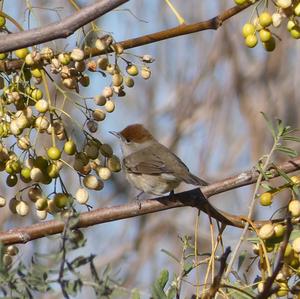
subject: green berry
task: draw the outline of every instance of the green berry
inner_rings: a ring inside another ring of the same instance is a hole
[[[234,2],[238,5],[242,5],[247,3],[247,0],[234,0]]]
[[[245,39],[245,43],[247,47],[252,48],[256,46],[258,42],[256,35],[248,35]]]
[[[50,147],[47,151],[47,154],[50,159],[55,160],[59,160],[61,156],[61,151],[55,146]]]
[[[76,151],[76,145],[73,140],[71,140],[71,139],[67,141],[64,145],[64,150],[66,154],[70,155],[74,155]]]
[[[26,56],[29,52],[30,51],[26,48],[21,48],[23,49],[19,49],[15,51],[15,55],[19,58],[21,59],[25,59]]]
[[[246,25],[245,23],[242,29],[242,33],[245,38],[250,35],[254,35],[255,31],[255,27],[254,25],[250,23],[246,23]]]
[[[0,16],[0,28],[4,27],[6,23],[6,18],[4,16]]]
[[[269,52],[272,52],[275,48],[276,46],[276,42],[274,37],[270,37],[272,38],[267,42],[264,42],[263,45],[265,49]]]
[[[267,29],[263,29],[259,31],[260,40],[263,42],[267,42],[271,40],[270,39],[272,38],[272,36],[271,32]]]
[[[268,12],[262,12],[259,16],[259,22],[262,27],[267,27],[272,24],[272,17],[270,13]]]
[[[7,58],[8,54],[6,53],[0,53],[0,60],[3,60]]]

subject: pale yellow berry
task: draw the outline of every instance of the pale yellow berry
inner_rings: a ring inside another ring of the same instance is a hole
[[[105,167],[99,167],[98,172],[98,176],[99,174],[100,179],[105,180],[103,181],[110,179],[110,178],[112,174],[109,168]]]
[[[84,51],[78,48],[74,48],[71,53],[70,55],[72,60],[77,61],[82,61],[84,58]]]
[[[115,105],[114,101],[110,100],[108,100],[105,104],[104,106],[106,110],[108,113],[112,113],[115,109]]]
[[[0,207],[4,207],[6,204],[6,199],[4,197],[0,197]]]
[[[109,98],[112,97],[113,93],[113,89],[110,87],[108,86],[104,88],[102,92],[102,94],[105,98]]]
[[[79,188],[76,192],[75,194],[75,198],[77,202],[81,204],[85,204],[87,203],[89,198],[89,194],[87,190],[83,188]]]
[[[284,9],[289,7],[290,5],[291,7],[292,1],[293,0],[277,0],[276,3],[277,6]]]
[[[103,187],[103,182],[95,176],[93,175],[88,175],[84,177],[83,182],[84,186],[89,189],[96,190],[101,190]]]
[[[274,226],[271,224],[270,223],[263,225],[259,230],[258,235],[261,239],[265,240],[271,238],[274,234]]]
[[[47,217],[47,210],[36,210],[36,214],[39,219],[41,220],[45,220]]]
[[[299,217],[300,215],[300,201],[298,200],[291,200],[288,206],[288,209],[292,216],[295,217]]]
[[[143,66],[141,70],[141,77],[146,80],[150,78],[151,74],[151,71],[149,67]]]
[[[41,99],[39,100],[35,103],[35,107],[38,112],[43,113],[47,112],[49,109],[49,105],[48,101],[44,100],[45,99]]]
[[[23,202],[22,200],[18,202],[16,206],[16,211],[18,215],[22,216],[26,216],[29,212],[29,208],[28,204],[24,201]]]

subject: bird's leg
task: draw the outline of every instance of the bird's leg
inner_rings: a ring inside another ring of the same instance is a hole
[[[139,209],[141,209],[141,205],[140,196],[144,194],[144,191],[141,191],[136,197],[136,201],[138,205]]]
[[[174,194],[174,190],[172,190],[171,192],[170,190],[169,196],[170,200],[172,200],[175,193]]]

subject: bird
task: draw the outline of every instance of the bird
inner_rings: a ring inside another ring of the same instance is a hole
[[[155,139],[151,133],[141,124],[131,124],[119,132],[109,131],[120,140],[122,154],[123,156],[122,165],[128,180],[134,187],[141,191],[137,197],[137,199],[144,193],[159,196],[163,195],[167,193],[174,194],[174,189],[178,187],[183,182],[193,185],[200,186],[207,186],[208,183],[191,173],[188,168],[181,159],[165,146]]]

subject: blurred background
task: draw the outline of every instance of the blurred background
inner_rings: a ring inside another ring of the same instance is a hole
[[[134,89],[127,90],[126,98],[116,98],[116,110],[107,116],[95,136],[104,142],[112,144],[115,152],[120,156],[120,149],[117,141],[109,134],[109,130],[120,130],[131,123],[142,123],[164,144],[178,154],[193,173],[212,183],[255,166],[258,159],[269,151],[272,145],[272,137],[260,112],[264,112],[271,118],[279,118],[293,127],[299,127],[299,87],[300,47],[299,42],[290,38],[284,26],[276,32],[281,38],[274,52],[268,54],[260,44],[254,49],[245,48],[241,32],[242,25],[250,18],[252,7],[226,21],[218,31],[209,30],[180,37],[125,51],[137,55],[149,54],[156,58],[151,67],[152,75],[149,80],[137,79]],[[120,283],[123,294],[118,298],[129,298],[132,288],[138,288],[145,298],[149,298],[151,284],[162,268],[167,268],[173,276],[181,267],[161,250],[167,250],[179,258],[182,251],[181,236],[193,236],[197,211],[191,208],[181,208],[130,219],[99,225],[82,230],[87,238],[87,245],[75,254],[96,254],[95,266],[101,272],[109,265],[113,277]],[[116,41],[120,41],[170,28],[178,25],[177,19],[163,0],[140,1],[133,0],[97,20],[97,25],[105,32],[111,33]],[[30,28],[41,26],[75,13],[70,1],[15,0],[4,2],[3,10],[28,28],[28,11],[25,6],[31,5]],[[125,175],[121,172],[114,175],[101,192],[90,192],[91,204],[94,208],[124,204],[135,199],[137,192],[126,182]],[[171,0],[188,24],[208,20],[234,5],[232,0],[221,1]],[[216,207],[238,215],[247,213],[253,187],[245,187],[210,198],[210,202]],[[51,237],[20,246],[21,252],[20,259],[28,262],[35,251],[46,253],[57,247]],[[1,212],[1,230],[37,222],[36,216],[22,218],[13,215],[4,208]],[[199,252],[211,252],[211,237],[208,217],[201,213],[199,229]],[[90,97],[99,94],[108,81],[97,73],[90,73],[91,85],[81,89],[81,94]],[[82,36],[80,32],[67,39],[48,43],[57,50],[71,50]],[[225,246],[235,246],[241,230],[228,228],[223,235]],[[269,217],[274,211],[273,206],[257,209],[255,217],[260,219]],[[17,190],[8,189],[1,183],[1,195],[10,198]],[[64,180],[75,190],[78,186],[78,182],[67,173]],[[182,293],[188,298],[196,291],[187,284]],[[83,7],[95,1],[76,0],[77,5]],[[93,296],[87,287],[80,297]],[[60,298],[60,296],[47,294],[39,298]],[[274,161],[282,161],[282,156],[274,156]],[[279,206],[288,199],[283,198],[275,206]],[[182,186],[178,191],[188,189],[192,186]],[[193,273],[188,279],[193,282]],[[252,248],[245,244],[244,249]],[[90,30],[89,24],[84,30]]]

